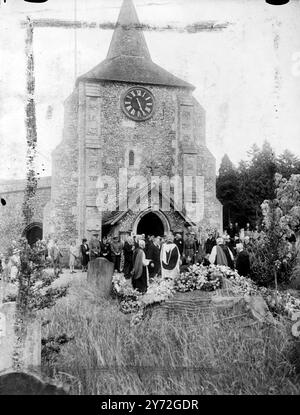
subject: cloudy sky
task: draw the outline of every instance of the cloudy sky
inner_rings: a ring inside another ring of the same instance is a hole
[[[219,163],[226,152],[234,163],[246,158],[246,152],[254,142],[260,146],[265,139],[269,140],[278,154],[286,148],[300,156],[300,0],[292,0],[285,6],[271,6],[260,0],[134,0],[141,23],[153,25],[158,29],[144,32],[153,61],[196,86],[194,95],[207,111],[207,144]],[[34,46],[38,148],[38,169],[42,175],[51,175],[51,152],[62,138],[63,118],[63,103],[74,87],[75,77],[89,70],[106,57],[112,34],[112,29],[99,29],[99,24],[116,22],[122,0],[53,0],[40,4],[33,4],[19,0],[0,0],[0,142],[1,153],[0,179],[23,178],[25,173],[26,136],[25,125],[25,30],[20,23],[28,16],[34,19],[57,19],[71,21],[75,18],[80,21],[96,23],[97,28],[76,28],[77,50],[75,54],[75,29],[62,27],[39,27],[34,30]],[[191,33],[185,30],[186,26],[209,21],[220,23],[229,23],[226,29]],[[169,25],[173,30],[158,30]]]

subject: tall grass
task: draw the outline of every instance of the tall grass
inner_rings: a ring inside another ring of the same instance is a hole
[[[240,319],[226,319],[215,324],[210,317],[200,317],[193,319],[183,316],[167,321],[157,316],[147,320],[137,327],[130,328],[128,316],[119,312],[117,302],[105,300],[93,289],[86,287],[86,283],[79,282],[73,286],[69,297],[59,301],[53,309],[43,313],[44,317],[52,322],[44,327],[44,337],[64,333],[75,338],[63,347],[56,360],[44,366],[44,370],[63,381],[70,383],[71,394],[299,394],[300,387],[287,354],[291,340],[283,323],[274,326],[260,326],[255,323]]]

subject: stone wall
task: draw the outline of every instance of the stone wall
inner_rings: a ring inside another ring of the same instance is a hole
[[[0,194],[6,203],[4,206],[0,204],[0,249],[4,249],[11,240],[16,239],[21,235],[24,229],[22,210],[22,205],[24,197],[24,191],[26,183],[24,180],[13,180],[15,181],[10,181],[0,184]],[[34,201],[34,214],[31,223],[36,223],[43,224],[43,212],[44,208],[51,198],[51,177],[44,177],[39,179],[38,183],[38,187]]]
[[[89,236],[94,232],[100,233],[101,215],[97,207],[97,175],[106,175],[116,178],[117,182],[116,194],[118,195],[118,179],[119,169],[127,166],[128,182],[132,176],[141,175],[146,176],[150,174],[159,176],[164,175],[171,176],[175,174],[195,174],[203,176],[203,192],[200,209],[203,213],[201,217],[201,222],[221,229],[221,205],[216,198],[215,189],[216,174],[215,169],[215,160],[207,148],[205,142],[205,112],[202,106],[194,99],[189,90],[184,89],[149,85],[145,86],[153,93],[155,100],[155,110],[153,115],[148,121],[136,122],[128,119],[121,109],[120,100],[127,89],[135,84],[114,82],[85,83],[81,82],[78,87],[79,93],[77,130],[79,145],[79,151],[77,155],[79,180],[77,212],[79,225],[77,227],[78,237]],[[129,153],[132,149],[135,159],[133,166],[129,166]],[[73,190],[65,193],[66,197],[73,197]],[[180,118],[187,113],[188,117],[187,121]],[[191,162],[193,171],[189,170]],[[71,166],[68,171],[73,172]]]
[[[78,90],[74,90],[73,94],[65,101],[65,113],[63,134],[63,138],[61,142],[55,149],[52,154],[52,170],[51,193],[51,204],[45,208],[45,220],[47,223],[48,232],[53,233],[65,246],[71,241],[69,240],[77,237],[77,206],[78,184],[78,142],[77,135],[78,113]]]
[[[50,198],[50,177],[47,185],[38,190],[36,206],[35,221],[44,223],[44,235],[54,234],[66,249],[71,239],[76,239],[78,243],[83,236],[89,238],[94,231],[101,235],[102,216],[97,206],[97,181],[100,176],[108,175],[115,178],[117,182],[116,194],[119,195],[118,182],[120,168],[127,168],[128,182],[132,176],[140,175],[173,176],[174,174],[191,176],[192,175],[202,176],[202,193],[197,201],[200,214],[198,223],[222,229],[222,206],[216,198],[216,172],[215,159],[206,147],[205,136],[205,111],[192,95],[191,91],[183,88],[145,85],[153,93],[155,100],[155,108],[153,116],[148,121],[136,122],[128,119],[122,110],[120,100],[125,91],[135,84],[116,82],[103,82],[95,83],[81,82],[65,102],[65,114],[62,140],[52,154],[51,202]],[[22,207],[23,189],[18,190],[11,188],[11,192],[0,188],[2,194],[7,198],[8,204],[17,210]],[[134,166],[129,166],[129,151],[134,151]],[[171,214],[170,218],[175,221],[171,226],[178,230],[179,226]],[[120,230],[125,225],[119,224]]]

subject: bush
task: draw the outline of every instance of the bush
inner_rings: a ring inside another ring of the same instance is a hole
[[[250,258],[251,269],[250,276],[258,285],[265,286],[274,285],[274,275],[276,270],[279,283],[289,283],[292,279],[294,273],[297,260],[297,250],[291,250],[289,244],[285,243],[276,245],[276,236],[271,232],[265,233],[262,231],[257,239],[251,241],[247,248]]]

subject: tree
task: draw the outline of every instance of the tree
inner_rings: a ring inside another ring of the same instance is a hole
[[[293,154],[293,153],[286,149],[282,154],[278,156],[277,161],[277,172],[283,176],[284,178],[289,179],[292,174],[300,174],[300,161],[298,157]]]
[[[275,178],[277,187],[276,192],[276,200],[281,211],[280,226],[289,238],[291,232],[298,232],[300,227],[300,174],[292,174],[288,180],[283,177],[279,174],[276,174]]]
[[[278,278],[278,282],[290,282],[293,269],[296,263],[297,253],[294,247],[289,241],[291,234],[299,229],[300,221],[300,175],[292,175],[289,181],[277,173],[275,177],[276,188],[275,192],[276,196],[273,200],[266,200],[262,203],[263,223],[263,231],[257,241],[253,245],[251,251],[252,273],[251,277],[261,284],[266,285],[275,280],[275,286]]]
[[[261,209],[261,205],[264,200],[273,200],[275,197],[275,174],[280,173],[284,178],[289,179],[291,175],[300,173],[300,161],[294,154],[286,150],[277,158],[270,144],[266,140],[260,149],[255,143],[247,153],[249,159],[241,161],[235,169],[227,154],[224,155],[221,163],[217,180],[217,195],[224,207],[224,227],[227,227],[229,220],[238,221],[241,226],[245,226],[248,221],[254,225],[262,222],[263,217]]]
[[[216,185],[217,189],[217,196],[223,205],[223,217],[224,227],[227,227],[230,221],[235,221],[237,217],[238,213],[238,205],[237,201],[238,187],[238,176],[237,172],[227,154],[225,154],[221,162],[219,170],[219,175],[217,179]]]
[[[258,153],[253,156],[250,167],[250,180],[252,188],[252,193],[255,198],[256,205],[259,209],[260,204],[266,199],[273,199],[275,195],[275,183],[274,178],[276,171],[276,161],[275,154],[272,148],[266,140],[263,144],[262,149]]]

